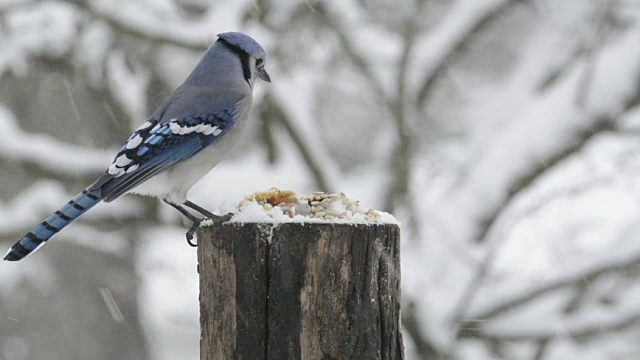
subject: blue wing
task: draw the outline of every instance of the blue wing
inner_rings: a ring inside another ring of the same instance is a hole
[[[192,156],[226,134],[235,124],[235,117],[232,111],[225,109],[215,113],[209,112],[204,112],[197,115],[180,118],[171,118],[163,121],[151,119],[146,122],[137,130],[131,136],[114,159],[107,171],[89,189],[101,188],[104,201],[110,202],[151,177]]]

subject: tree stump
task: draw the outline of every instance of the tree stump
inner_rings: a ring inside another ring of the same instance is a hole
[[[399,226],[392,224],[295,223],[225,223],[200,228],[198,232],[198,255],[200,282],[201,360],[242,359],[306,359],[403,359],[403,346],[399,327],[400,291]]]

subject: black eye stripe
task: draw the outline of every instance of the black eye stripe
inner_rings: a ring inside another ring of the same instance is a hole
[[[240,58],[244,77],[247,82],[250,82],[251,72],[249,65],[249,54],[245,51],[239,47],[235,45],[229,43],[223,39],[220,39],[228,48],[237,54]]]

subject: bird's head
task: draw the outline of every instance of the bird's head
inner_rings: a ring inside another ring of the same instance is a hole
[[[270,76],[265,69],[266,57],[264,49],[252,38],[245,34],[238,32],[227,32],[218,34],[219,40],[239,56],[242,64],[243,72],[245,79],[252,88],[256,77],[261,79],[267,82],[271,82]]]

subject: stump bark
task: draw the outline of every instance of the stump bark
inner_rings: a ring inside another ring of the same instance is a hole
[[[399,326],[400,304],[400,286],[399,227],[393,224],[284,223],[280,224],[226,223],[201,228],[198,233],[199,244],[198,253],[200,284],[201,360],[240,359],[403,359],[403,347]]]

